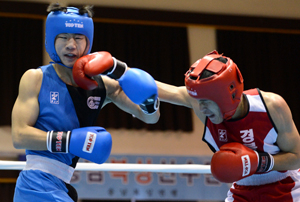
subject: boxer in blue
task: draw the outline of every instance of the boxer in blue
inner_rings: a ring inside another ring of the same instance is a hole
[[[115,104],[121,109],[133,115],[146,123],[156,123],[159,118],[157,87],[153,78],[147,73],[140,69],[128,68],[126,64],[114,58],[109,53],[104,51],[90,54],[94,33],[91,7],[87,6],[79,9],[74,7],[61,7],[57,4],[51,4],[48,9],[49,13],[46,22],[46,34],[45,41],[46,49],[53,63],[34,69],[27,70],[21,78],[18,95],[12,111],[12,137],[15,148],[20,149],[26,149],[26,165],[19,175],[16,186],[14,198],[15,202],[77,201],[77,194],[75,189],[69,184],[79,157],[100,164],[105,162],[110,155],[112,144],[112,137],[104,128],[93,126],[102,107],[111,102]]]

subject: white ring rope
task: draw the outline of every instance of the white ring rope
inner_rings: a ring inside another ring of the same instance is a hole
[[[211,173],[210,169],[210,165],[188,164],[133,164],[127,163],[123,164],[119,163],[106,163],[102,164],[90,163],[78,163],[75,170],[82,171],[119,171],[126,172],[147,172],[170,173],[186,173],[209,174]],[[0,170],[21,170],[25,167],[26,161],[8,161],[0,160]]]

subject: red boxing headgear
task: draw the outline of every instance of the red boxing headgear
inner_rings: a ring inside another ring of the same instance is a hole
[[[219,107],[223,116],[223,119],[227,120],[231,118],[234,114],[241,99],[242,93],[244,89],[243,78],[236,64],[229,58],[219,54],[217,51],[213,51],[202,58],[196,61],[185,74],[185,84],[189,95],[197,99],[206,99],[214,101]],[[213,75],[206,78],[200,78],[204,70],[210,71]]]

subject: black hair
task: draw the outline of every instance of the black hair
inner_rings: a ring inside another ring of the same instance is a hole
[[[62,11],[66,12],[67,11],[67,7],[63,7],[59,5],[61,4],[57,3],[52,3],[48,6],[47,11],[47,12],[58,11]]]
[[[93,5],[86,5],[80,8],[79,7],[79,12],[82,16],[84,13],[87,13],[89,17],[91,17],[92,18],[94,14],[93,9]]]
[[[209,77],[215,74],[215,73],[209,70],[205,69],[205,71],[204,69],[201,75],[200,74],[200,79],[208,78]]]
[[[86,13],[88,14],[88,16],[92,18],[94,14],[93,10],[91,9],[93,9],[93,5],[86,5],[79,8],[79,13],[82,15]],[[63,7],[58,3],[53,3],[49,5],[47,9],[47,12],[57,11],[61,11],[65,12],[67,11],[67,7]]]
[[[193,80],[197,80],[197,78],[202,79],[208,78],[209,77],[215,74],[215,73],[209,70],[205,69],[204,69],[200,76],[200,78],[198,77],[189,76],[189,78]],[[226,64],[228,60],[227,59],[223,57],[221,57],[213,59],[221,62],[225,64]],[[190,69],[189,72],[190,73],[195,69]]]
[[[217,60],[225,64],[226,64],[228,60],[227,59],[223,57],[219,57],[219,58],[214,59]]]
[[[215,73],[206,69],[202,72],[202,73],[200,77],[200,79],[208,78],[209,77],[215,74]],[[219,58],[214,59],[218,61],[219,61],[225,64],[226,64],[228,60],[227,59],[223,57],[219,57]]]

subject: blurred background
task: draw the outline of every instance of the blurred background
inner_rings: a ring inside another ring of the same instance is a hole
[[[0,160],[24,160],[24,151],[13,149],[10,132],[11,111],[18,92],[19,79],[26,70],[48,64],[50,60],[44,48],[44,27],[47,14],[46,10],[49,3],[59,2],[63,6],[80,6],[84,4],[94,5],[94,41],[92,51],[108,51],[115,57],[125,62],[131,67],[135,67],[146,70],[157,80],[177,86],[184,85],[184,74],[194,62],[212,50],[216,50],[233,59],[242,72],[245,82],[245,89],[255,88],[280,94],[290,106],[296,125],[300,128],[300,97],[297,92],[300,86],[297,82],[300,72],[298,65],[300,51],[298,47],[300,43],[300,1],[288,0],[216,0],[212,1],[202,0],[87,0],[66,0],[62,1],[41,0],[0,1],[0,59],[2,67],[0,69],[0,91],[2,95],[0,101]],[[189,109],[164,103],[161,103],[161,118],[157,124],[147,125],[120,110],[112,104],[103,108],[96,124],[106,128],[113,136],[112,154],[108,162],[137,163],[167,163],[184,164],[189,163],[208,164],[212,153],[202,139],[203,125]],[[219,183],[209,175],[151,174],[145,173],[87,172],[76,172],[72,183],[77,189],[82,201],[223,201],[230,185]],[[18,171],[0,171],[0,201],[12,201],[13,190]]]

